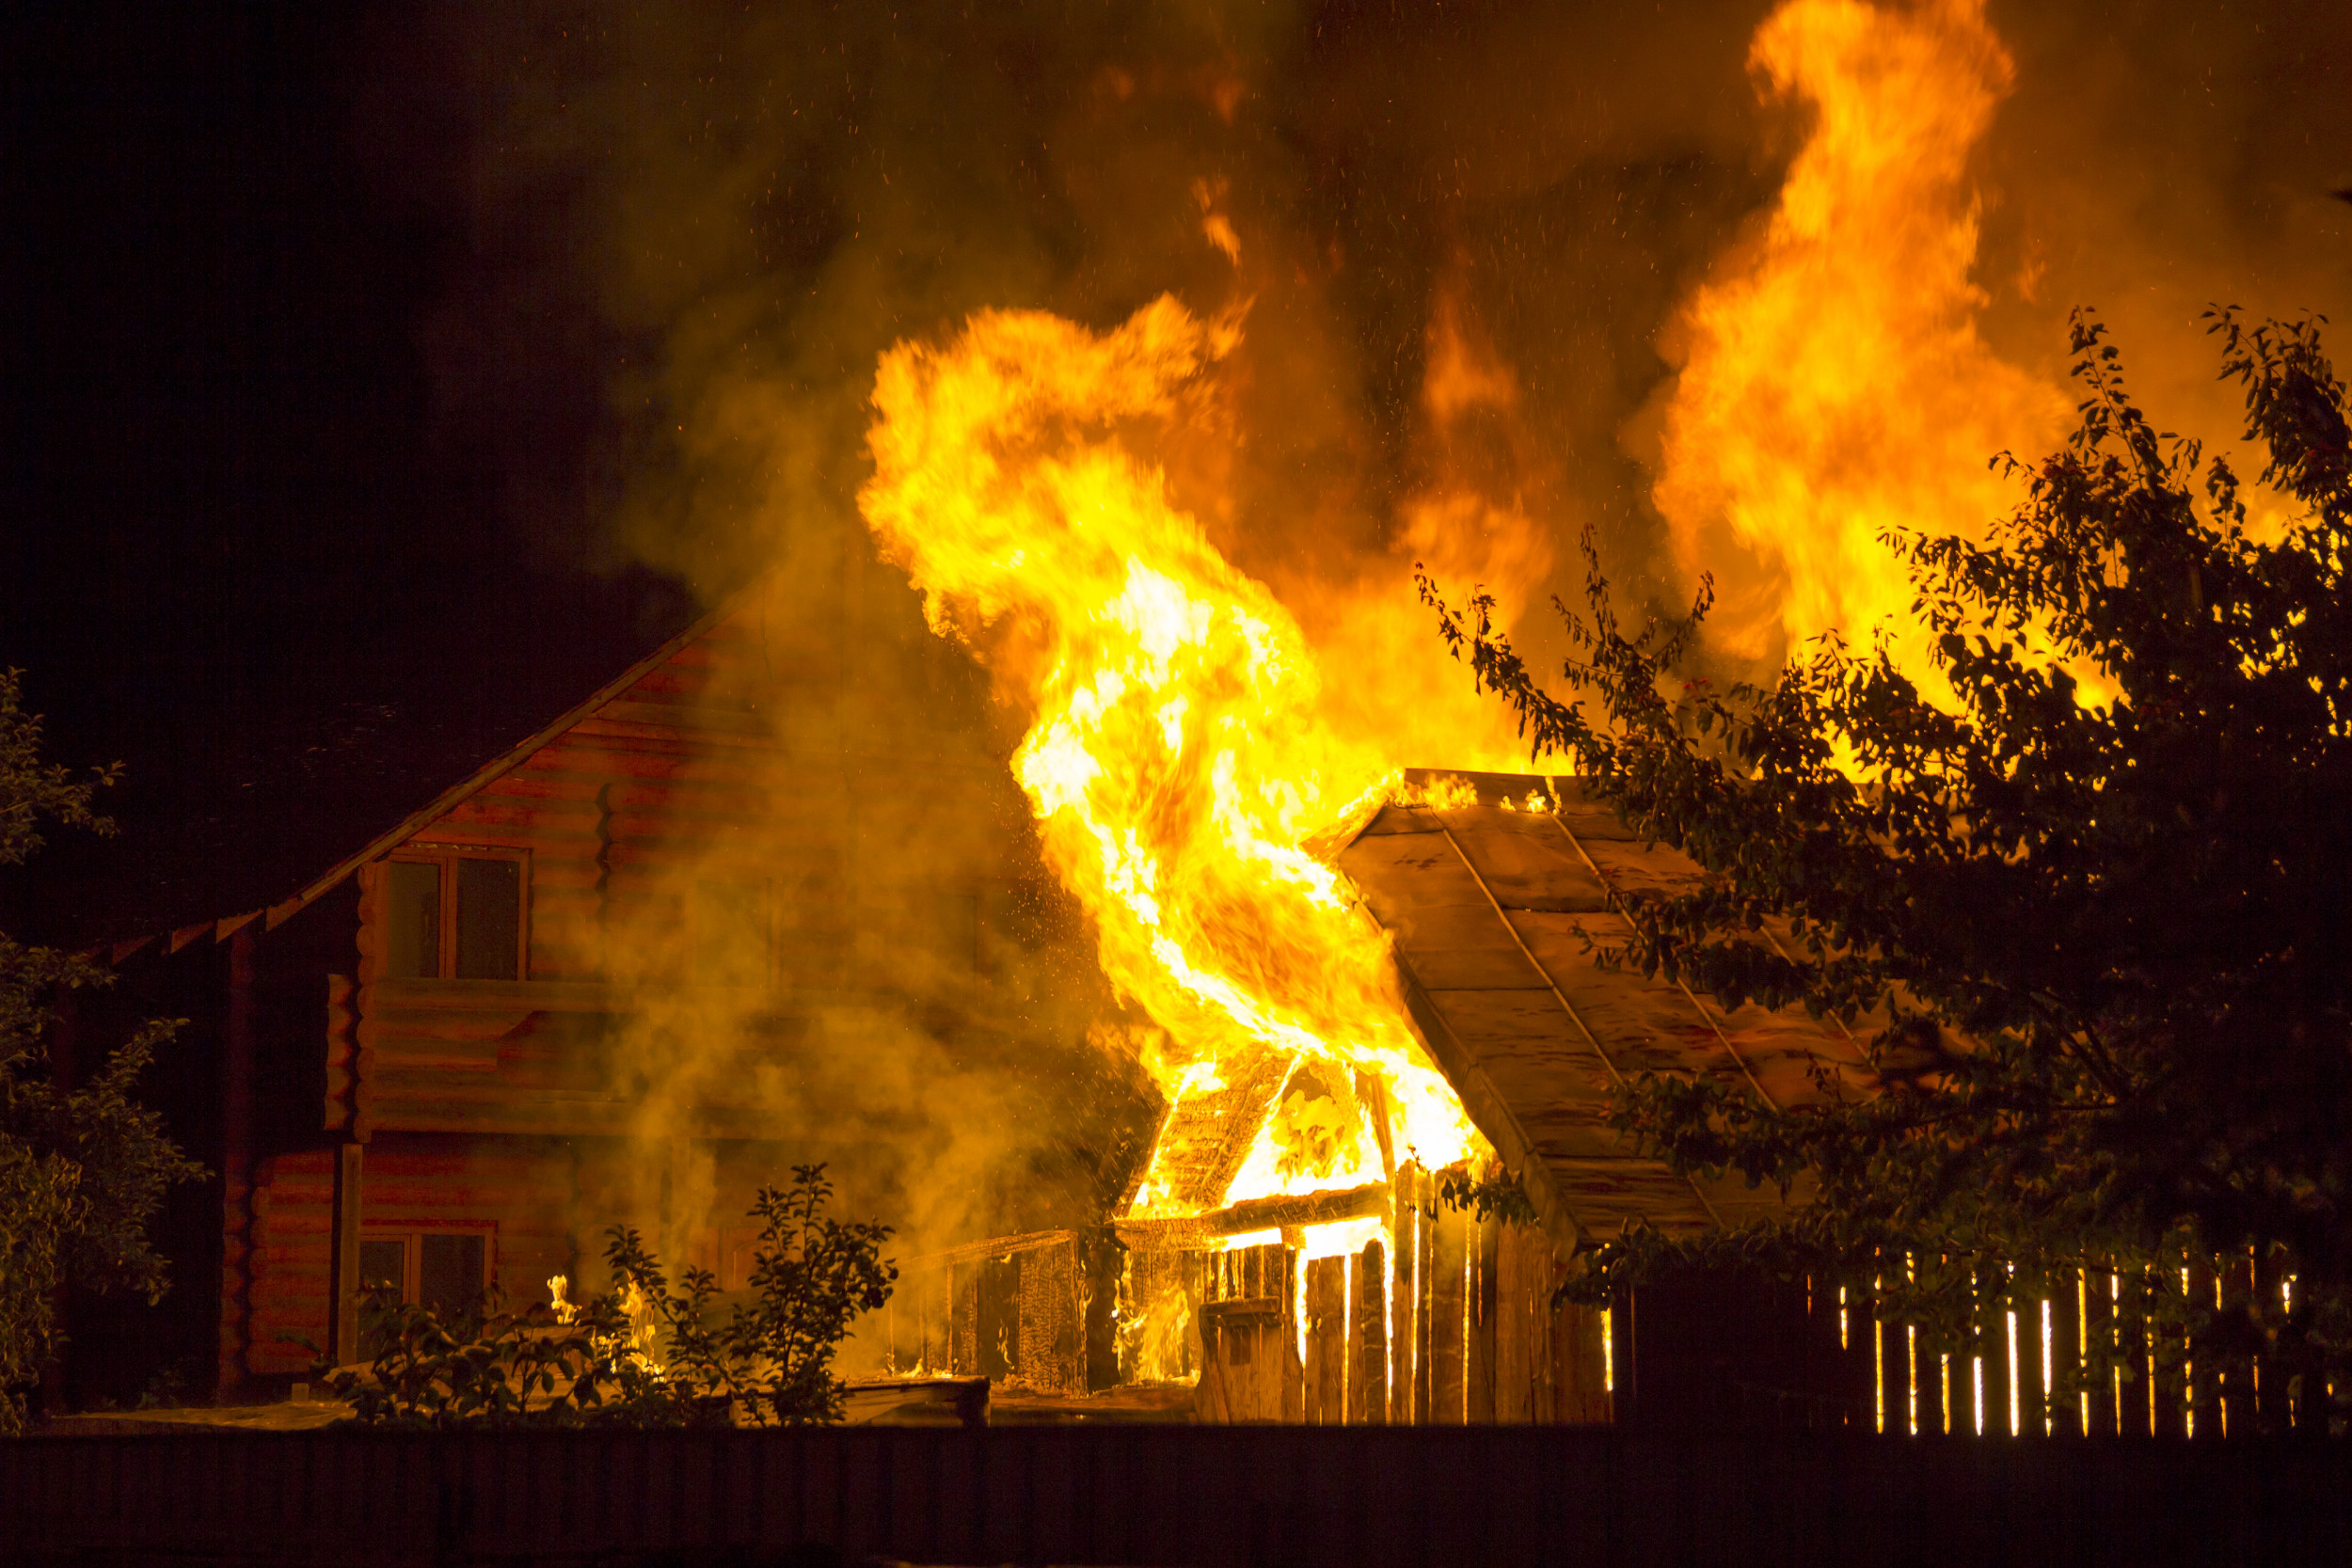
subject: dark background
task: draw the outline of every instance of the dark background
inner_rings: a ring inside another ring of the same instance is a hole
[[[8,886],[8,929],[68,942],[141,934],[161,923],[235,913],[284,892],[594,689],[691,615],[685,594],[644,570],[596,571],[521,551],[499,504],[501,478],[436,411],[417,330],[465,256],[462,125],[414,124],[402,182],[365,164],[351,135],[355,95],[383,72],[370,19],[336,7],[12,8],[5,54],[5,346],[0,355],[0,661],[24,669],[27,706],[46,716],[51,757],[78,765],[122,760],[129,776],[108,799],[123,832],[103,845],[61,837]],[[581,443],[589,419],[550,399],[531,410],[549,449]]]
[[[1788,117],[1758,106],[1742,58],[1765,0],[1608,7],[1539,4],[1087,6],[402,4],[12,6],[0,12],[0,665],[20,667],[58,761],[127,764],[114,840],[60,839],[24,871],[0,874],[0,930],[72,942],[135,936],[273,900],[594,689],[747,573],[774,540],[739,527],[776,467],[792,469],[792,511],[854,535],[855,444],[876,350],[986,304],[1040,304],[1107,323],[1168,287],[1210,303],[1232,275],[1199,239],[1192,176],[1216,172],[1255,265],[1252,330],[1298,378],[1263,393],[1282,418],[1252,432],[1262,496],[1364,523],[1324,538],[1271,521],[1221,542],[1248,569],[1272,575],[1374,546],[1422,474],[1413,413],[1433,296],[1456,287],[1525,382],[1530,439],[1554,459],[1558,527],[1597,526],[1622,585],[1666,593],[1645,477],[1620,433],[1669,372],[1656,344],[1676,302],[1771,199],[1795,137]],[[2157,390],[2211,385],[2193,312],[2223,293],[2260,312],[2335,305],[2352,277],[2351,210],[2325,194],[2352,183],[2352,8],[2318,0],[1995,4],[2019,80],[1985,150],[1987,331],[2006,355],[2051,370],[2069,304],[2101,304]],[[796,420],[791,451],[731,450],[727,416],[748,385]],[[2030,305],[2000,285],[2030,252],[2048,280]]]

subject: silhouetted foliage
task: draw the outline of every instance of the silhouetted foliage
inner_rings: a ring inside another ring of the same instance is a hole
[[[161,1117],[135,1099],[138,1078],[179,1025],[159,1020],[144,1025],[81,1085],[61,1085],[49,1075],[46,1047],[61,994],[111,983],[111,973],[94,961],[0,936],[0,1433],[18,1430],[24,1418],[21,1389],[60,1348],[54,1306],[63,1284],[160,1299],[168,1287],[167,1264],[149,1235],[167,1187],[203,1173],[166,1134]],[[0,866],[19,864],[41,846],[43,825],[54,823],[110,834],[113,822],[92,810],[97,791],[116,782],[119,769],[103,768],[79,781],[59,766],[40,763],[40,719],[23,710],[19,672],[0,671]]]
[[[1707,874],[1693,892],[1625,900],[1631,939],[1603,959],[1677,978],[1730,1006],[1799,1006],[1853,1031],[1877,1072],[1877,1092],[1854,1093],[1824,1076],[1820,1102],[1776,1114],[1735,1084],[1648,1074],[1614,1101],[1615,1124],[1681,1169],[1809,1190],[1787,1217],[1693,1239],[1636,1228],[1586,1253],[1575,1289],[1592,1300],[1666,1264],[1744,1261],[1882,1282],[1888,1307],[1956,1351],[1974,1350],[1971,1292],[2038,1296],[2056,1271],[2118,1262],[2157,1317],[2230,1354],[2266,1353],[2315,1396],[2323,1374],[2352,1393],[2352,928],[2342,913],[2352,833],[2352,455],[2343,394],[2312,321],[2250,327],[2220,309],[2209,316],[2285,517],[2251,521],[2228,463],[2152,427],[2129,397],[2103,326],[2078,312],[2073,338],[2082,422],[2063,451],[2035,465],[1997,460],[2028,482],[2027,501],[1989,540],[1896,533],[1947,692],[1925,692],[1887,657],[1823,637],[1767,686],[1717,689],[1674,676],[1711,601],[1704,588],[1688,621],[1626,634],[1594,559],[1562,700],[1545,691],[1495,628],[1483,594],[1456,614],[1422,581],[1454,652],[1514,707],[1537,752],[1561,752],[1629,825],[1691,855]],[[2222,1307],[2184,1297],[2183,1262],[2217,1257],[2258,1264],[2267,1284]]]
[[[719,1283],[709,1270],[689,1268],[675,1288],[636,1230],[613,1227],[606,1246],[613,1290],[577,1307],[547,1303],[509,1309],[498,1293],[446,1314],[402,1301],[390,1285],[373,1288],[364,1304],[369,1332],[383,1346],[366,1370],[318,1365],[313,1374],[332,1397],[350,1402],[360,1424],[424,1428],[477,1425],[697,1427],[809,1424],[840,1418],[844,1386],[831,1373],[834,1356],[857,1317],[887,1303],[898,1269],[879,1255],[890,1227],[826,1216],[833,1191],[820,1165],[796,1166],[789,1186],[761,1188],[751,1213],[761,1222],[748,1304],[737,1303],[723,1322],[713,1318]]]

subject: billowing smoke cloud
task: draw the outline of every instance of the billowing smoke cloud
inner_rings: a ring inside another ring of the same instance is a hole
[[[779,736],[787,752],[914,756],[998,772],[1023,718],[985,700],[964,655],[930,638],[902,576],[879,565],[855,511],[877,356],[901,338],[939,338],[981,306],[1041,307],[1105,329],[1164,292],[1244,326],[1220,401],[1178,436],[1140,436],[1228,558],[1272,587],[1330,657],[1335,702],[1417,719],[1429,763],[1489,760],[1506,747],[1409,613],[1411,562],[1500,591],[1535,653],[1556,646],[1547,599],[1581,580],[1571,541],[1589,526],[1623,597],[1675,609],[1704,562],[1677,554],[1656,503],[1663,423],[1696,290],[1737,280],[1814,123],[1804,97],[1760,94],[1748,62],[1763,3],[1570,8],[1531,1],[1438,7],[877,5],[452,7],[397,58],[425,85],[398,100],[460,105],[469,129],[470,258],[432,334],[450,430],[511,477],[516,515],[556,555],[650,562],[719,597],[760,578],[803,645],[854,655],[862,684],[803,679]],[[2352,208],[2327,194],[2352,184],[2352,12],[2338,5],[1993,5],[1986,19],[2015,68],[1961,180],[1978,203],[1971,330],[2014,376],[2063,392],[2064,312],[2101,307],[2165,428],[2234,430],[2194,317],[2216,298],[2263,313],[2344,306],[2352,279]],[[1025,1095],[1022,1073],[920,1025],[924,1003],[886,1025],[868,1018],[812,1025],[841,1059],[868,1065],[773,1087],[774,1114],[939,1150],[936,1191],[972,1191],[963,1173],[1021,1151],[954,1136]],[[1074,1038],[1106,1006],[1073,939],[1023,949],[1044,1033]],[[751,1009],[639,1042],[676,1085],[735,1060]],[[973,846],[945,814],[899,841],[901,881],[944,857],[1009,877],[1003,846]],[[908,1196],[928,1231],[1005,1223]],[[1772,638],[1722,655],[1778,657]]]

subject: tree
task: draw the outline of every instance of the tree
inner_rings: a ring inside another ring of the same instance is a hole
[[[1601,959],[1677,977],[1730,1005],[1798,1006],[1854,1028],[1878,1075],[1874,1093],[1845,1092],[1826,1077],[1820,1103],[1776,1115],[1724,1084],[1646,1076],[1614,1103],[1615,1123],[1685,1172],[1741,1171],[1753,1182],[1818,1184],[1786,1217],[1687,1241],[1638,1229],[1584,1256],[1575,1289],[1590,1300],[1668,1265],[1755,1262],[1883,1281],[1887,1306],[1953,1348],[1970,1348],[1970,1292],[2035,1296],[2056,1270],[2119,1263],[2156,1314],[2226,1354],[2264,1353],[2296,1370],[2301,1400],[2352,1382],[2352,924],[2342,917],[2352,816],[2352,436],[2316,321],[2249,327],[2230,309],[2209,315],[2286,523],[2255,528],[2227,462],[2152,427],[2132,401],[2101,325],[2078,312],[2072,332],[2082,421],[2062,451],[2036,465],[1995,460],[2027,482],[2027,500],[1981,545],[1952,536],[1897,535],[1948,693],[1931,700],[1887,656],[1822,638],[1764,687],[1677,682],[1709,605],[1707,588],[1684,622],[1622,630],[1588,541],[1587,616],[1571,614],[1565,698],[1547,693],[1496,629],[1483,594],[1456,613],[1422,580],[1449,643],[1515,710],[1536,752],[1560,752],[1627,822],[1692,856],[1706,876],[1690,894],[1629,901],[1629,942]],[[2266,1283],[2222,1308],[2184,1295],[2185,1259],[2250,1259]],[[1908,1254],[1915,1279],[1878,1260]]]
[[[138,1031],[85,1085],[65,1086],[46,1077],[44,1046],[61,992],[107,985],[111,974],[91,961],[0,935],[0,1433],[19,1430],[24,1414],[21,1391],[58,1348],[55,1308],[58,1290],[68,1282],[160,1299],[168,1286],[167,1261],[155,1250],[148,1233],[168,1186],[203,1174],[165,1134],[161,1117],[135,1099],[138,1077],[177,1025],[154,1021]],[[40,760],[40,719],[22,708],[21,672],[0,672],[0,866],[19,864],[41,846],[43,826],[53,823],[107,834],[114,824],[92,810],[96,793],[119,777],[119,768],[99,769],[84,780]]]

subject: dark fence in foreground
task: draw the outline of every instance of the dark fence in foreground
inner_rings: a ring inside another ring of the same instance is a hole
[[[835,1429],[782,1433],[405,1435],[344,1433],[36,1438],[0,1445],[0,1560],[12,1564],[198,1563],[557,1564],[744,1561],[796,1546],[928,1563],[1395,1565],[1594,1564],[1880,1565],[1889,1563],[2208,1565],[2352,1561],[2352,1449],[2327,1442],[2004,1442],[1626,1433],[1604,1429]]]

